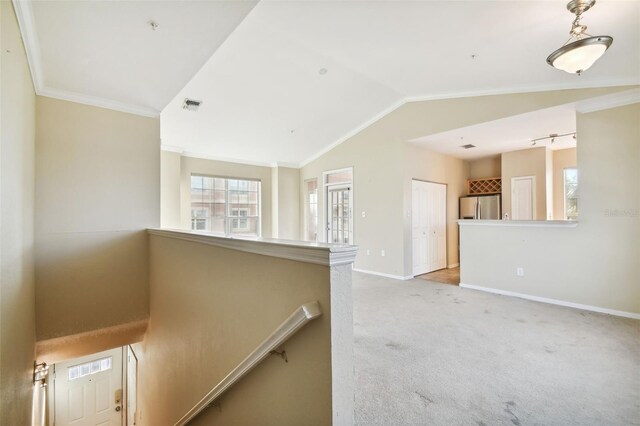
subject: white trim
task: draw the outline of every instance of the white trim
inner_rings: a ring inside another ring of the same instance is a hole
[[[152,108],[135,105],[116,101],[104,98],[82,94],[63,90],[43,87],[36,90],[37,95],[67,101],[73,102],[96,107],[103,108],[136,115],[153,118],[159,118],[160,112]]]
[[[406,277],[396,275],[379,272],[354,268],[353,271],[367,274],[372,275],[384,277],[393,279],[405,281],[414,278],[414,276],[404,276]]]
[[[579,113],[587,113],[599,111],[636,103],[640,103],[640,88],[606,95],[577,102],[576,105],[576,111]]]
[[[447,267],[447,269],[452,269],[460,266],[460,264],[459,263],[455,263],[453,264],[449,264]]]
[[[264,167],[270,168],[274,167],[274,163],[253,161],[248,161],[232,158],[226,157],[214,156],[196,152],[190,151],[183,151],[181,156],[192,158],[224,162],[230,163]]]
[[[470,284],[460,283],[459,286],[465,288],[507,296],[520,298],[533,301],[584,310],[617,316],[635,319],[640,319],[640,313],[635,313],[610,309],[589,305],[580,304],[566,301],[559,300],[525,294],[498,289],[479,286]]]
[[[579,221],[550,220],[544,221],[495,220],[479,220],[463,219],[458,221],[459,226],[491,226],[514,227],[538,227],[561,228],[577,228]]]
[[[251,237],[227,236],[205,232],[169,229],[147,229],[149,234],[161,237],[170,238],[213,246],[250,253],[328,266],[334,266],[354,263],[357,252],[357,246],[336,244],[273,239],[269,238]]]
[[[214,387],[191,409],[175,423],[175,426],[184,426],[205,409],[249,372],[300,329],[309,322],[323,315],[317,300],[303,305],[298,308],[282,323],[228,374]]]
[[[41,60],[41,51],[31,1],[21,0],[12,0],[25,50],[30,70],[35,91],[37,95],[98,107],[109,109],[132,114],[155,118],[160,116],[160,111],[153,108],[130,104],[94,96],[54,88],[46,87],[44,80],[44,73]]]
[[[347,133],[330,145],[326,147],[299,163],[298,167],[301,168],[307,165],[354,136],[384,117],[408,103],[463,98],[469,97],[492,96],[526,93],[532,93],[552,91],[586,89],[635,85],[640,84],[640,78],[632,78],[628,79],[618,79],[612,80],[608,79],[583,83],[579,81],[569,84],[564,83],[541,86],[523,86],[515,88],[495,89],[460,92],[431,95],[408,96],[401,99]],[[589,101],[581,101],[576,104],[580,105]],[[591,112],[587,111],[578,110],[578,112]]]
[[[36,92],[39,92],[43,84],[42,74],[41,53],[32,9],[31,2],[22,0],[12,0],[13,4],[26,53],[27,59],[31,73],[32,79]]]

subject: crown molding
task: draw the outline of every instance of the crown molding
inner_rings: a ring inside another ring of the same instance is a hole
[[[640,88],[625,91],[602,96],[582,101],[576,103],[576,111],[579,113],[589,113],[628,105],[636,103],[640,103]]]
[[[261,162],[257,161],[245,160],[235,158],[214,156],[198,152],[188,151],[183,151],[181,155],[185,157],[207,160],[217,161],[231,163],[253,166],[270,168],[277,167],[277,163],[267,162]]]
[[[568,83],[540,86],[524,86],[506,89],[493,89],[462,92],[446,93],[435,95],[408,96],[393,104],[370,119],[355,128],[331,144],[300,163],[298,167],[302,168],[333,149],[382,118],[387,115],[408,103],[484,96],[491,96],[566,90],[593,89],[598,88],[640,85],[640,78],[628,78],[626,79],[609,79],[586,83],[580,82],[569,84]],[[614,105],[613,102],[611,107],[624,105],[625,104]],[[618,94],[602,96],[604,98]],[[638,102],[627,102],[627,104]],[[621,99],[625,96],[620,95]]]
[[[407,97],[394,103],[369,119],[357,126],[330,145],[317,152],[303,161],[299,163],[297,167],[301,168],[307,165],[333,149],[370,126],[387,115],[391,113],[402,106],[407,103]]]
[[[25,50],[30,70],[35,91],[37,95],[103,108],[109,109],[132,114],[155,118],[159,117],[160,112],[152,108],[125,103],[99,97],[87,95],[65,90],[48,87],[45,84],[42,64],[41,59],[41,50],[37,33],[32,6],[30,0],[12,0]]]
[[[25,50],[34,86],[37,94],[43,86],[43,82],[41,58],[41,52],[35,25],[35,21],[30,1],[24,0],[12,0]]]
[[[48,97],[87,105],[102,108],[153,118],[159,118],[160,112],[152,108],[144,107],[116,101],[104,98],[93,96],[62,90],[44,87],[40,90],[35,92],[40,96]]]

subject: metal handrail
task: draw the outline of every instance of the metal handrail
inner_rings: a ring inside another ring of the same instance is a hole
[[[296,309],[284,322],[280,324],[274,332],[262,342],[242,361],[213,388],[191,409],[175,423],[175,426],[181,426],[185,425],[209,406],[213,402],[270,354],[274,350],[280,346],[301,328],[312,320],[322,315],[320,307],[317,301],[302,305]]]

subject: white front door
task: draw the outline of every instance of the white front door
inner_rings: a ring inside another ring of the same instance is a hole
[[[511,204],[512,220],[533,220],[535,216],[535,176],[526,176],[524,177],[514,177],[511,181]]]
[[[353,244],[352,213],[352,196],[351,185],[331,185],[327,187],[327,197],[328,201],[327,206],[327,242],[334,243]]]
[[[115,349],[55,364],[54,391],[55,404],[54,408],[55,426],[79,425],[86,426],[122,426],[122,348]]]
[[[419,275],[446,267],[446,185],[412,180],[412,219],[413,275]]]

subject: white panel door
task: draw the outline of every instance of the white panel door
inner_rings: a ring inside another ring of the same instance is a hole
[[[428,251],[430,255],[429,266],[430,271],[446,268],[446,185],[441,184],[429,183],[429,202],[430,206],[429,213],[429,242],[430,246]]]
[[[535,216],[535,176],[513,177],[511,181],[512,193],[511,204],[512,220],[533,220]]]
[[[412,180],[412,217],[413,275],[418,275],[427,273],[429,269],[428,240],[427,210],[428,200],[428,187],[425,182]]]
[[[412,231],[413,261],[413,275],[419,275],[446,267],[446,185],[413,180],[412,185]]]
[[[122,348],[112,350],[56,364],[54,383],[55,402],[54,413],[56,426],[78,425],[87,426],[122,426]]]

